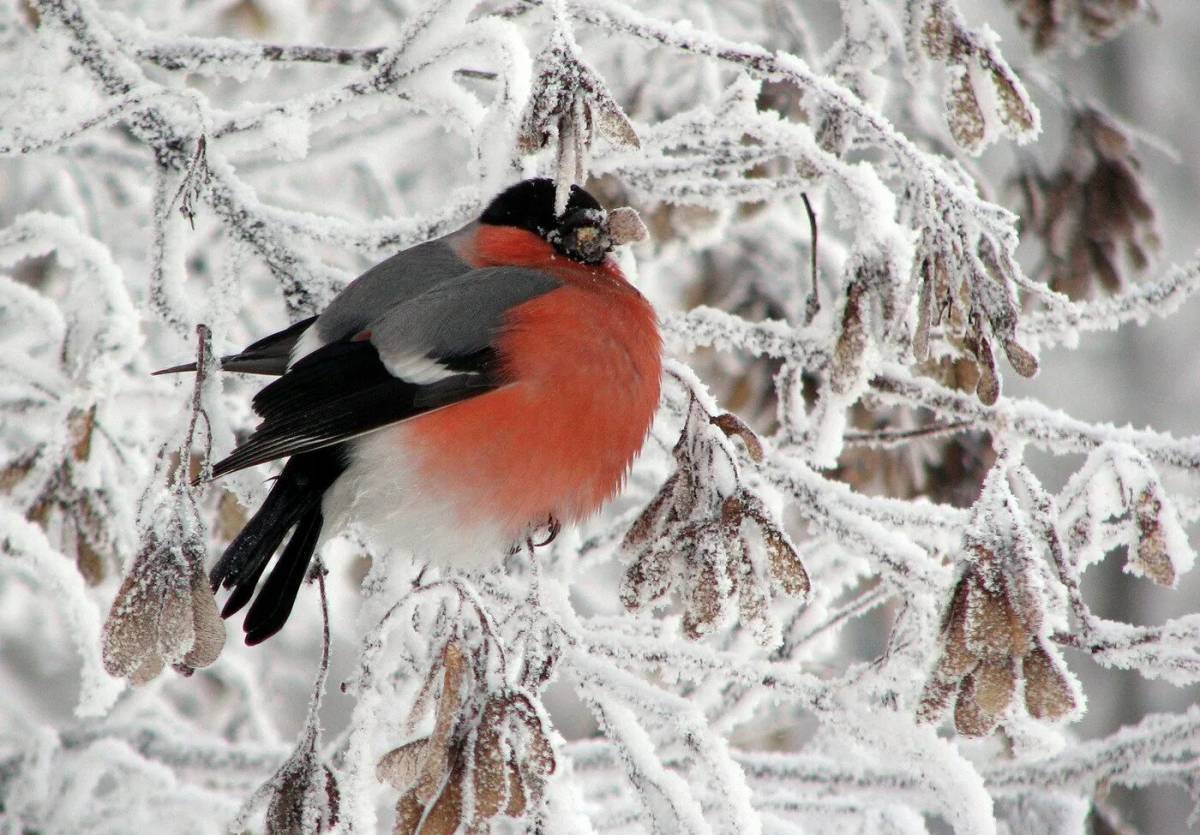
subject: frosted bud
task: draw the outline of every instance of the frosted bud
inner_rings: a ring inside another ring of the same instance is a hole
[[[608,212],[607,221],[608,234],[614,247],[648,239],[648,229],[635,209],[628,207],[619,207]]]

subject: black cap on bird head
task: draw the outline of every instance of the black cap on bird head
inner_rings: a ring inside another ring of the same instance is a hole
[[[590,264],[600,263],[613,246],[607,225],[607,214],[595,198],[579,186],[572,186],[565,211],[560,216],[555,212],[556,188],[553,180],[546,178],[525,180],[510,187],[495,198],[480,217],[483,224],[516,227],[533,232],[553,245],[558,252],[574,260]]]

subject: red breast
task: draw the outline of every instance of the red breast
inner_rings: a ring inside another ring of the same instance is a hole
[[[616,493],[647,434],[658,404],[661,372],[661,341],[653,308],[624,277],[612,258],[592,267],[562,256],[536,234],[508,227],[481,226],[473,241],[464,242],[462,256],[476,266],[525,266],[554,274],[564,286],[512,309],[495,345],[509,385],[487,394],[409,422],[418,452],[416,465],[431,483],[443,483],[465,512],[493,515],[520,535],[526,525],[553,515],[565,523],[589,516]]]

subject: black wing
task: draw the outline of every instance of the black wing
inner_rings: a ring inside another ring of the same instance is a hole
[[[500,385],[491,351],[440,360],[454,373],[430,383],[416,383],[396,377],[387,371],[373,343],[364,340],[336,342],[318,349],[295,363],[285,374],[262,389],[253,400],[254,411],[264,419],[251,436],[213,469],[214,477],[276,459],[329,446],[370,431],[493,390]]]

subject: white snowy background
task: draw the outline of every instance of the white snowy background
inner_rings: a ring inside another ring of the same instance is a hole
[[[5,832],[410,831],[415,820],[427,831],[898,832],[1186,832],[1200,789],[1200,583],[1190,571],[1200,500],[1200,379],[1196,367],[1200,170],[1198,7],[1187,0],[972,0],[472,1],[17,0],[0,7],[0,817]],[[313,312],[369,264],[469,221],[503,185],[535,173],[582,180],[606,203],[638,209],[652,237],[621,255],[626,271],[659,309],[671,357],[659,421],[623,495],[598,519],[485,575],[423,574],[407,555],[370,553],[350,534],[327,548],[328,672],[322,662],[322,594],[307,585],[285,630],[262,647],[245,648],[234,620],[222,648],[201,574],[265,492],[265,468],[192,490],[180,470],[201,470],[254,424],[248,400],[261,379],[216,373],[210,360]],[[198,324],[211,334],[204,385],[149,372],[196,357]],[[816,215],[819,294],[811,296],[813,241],[805,200]]]

